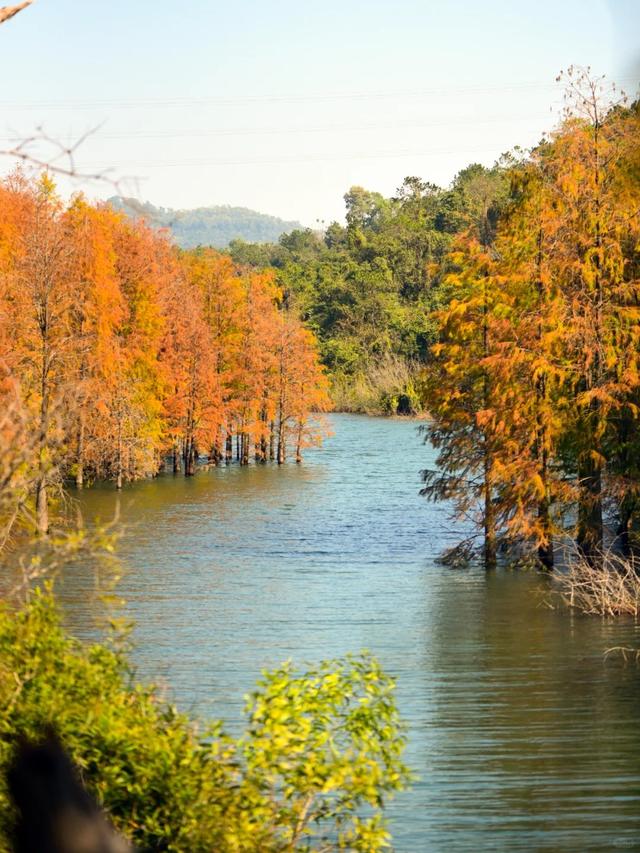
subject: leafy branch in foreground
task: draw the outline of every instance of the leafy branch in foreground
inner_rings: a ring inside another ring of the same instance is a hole
[[[368,654],[321,663],[307,672],[296,672],[289,663],[265,675],[248,701],[249,724],[245,735],[236,742],[224,735],[218,722],[202,727],[161,700],[152,687],[134,684],[134,673],[123,651],[120,634],[109,642],[88,647],[64,633],[51,593],[38,591],[21,611],[0,610],[0,778],[4,776],[19,739],[38,740],[53,726],[89,788],[118,830],[141,848],[196,853],[249,853],[253,851],[336,850],[377,851],[389,846],[381,811],[387,798],[408,785],[409,774],[401,759],[405,739],[394,701],[394,683]],[[4,782],[0,782],[0,851],[6,853],[12,817]]]

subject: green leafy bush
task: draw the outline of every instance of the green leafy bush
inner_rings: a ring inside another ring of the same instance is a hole
[[[296,673],[289,663],[264,676],[247,701],[248,728],[237,742],[223,735],[219,722],[202,727],[159,698],[152,687],[136,685],[125,653],[115,644],[86,646],[64,632],[51,592],[38,592],[22,610],[0,609],[0,852],[9,851],[7,833],[12,817],[4,781],[5,771],[18,737],[39,738],[49,725],[54,727],[79,768],[86,783],[119,829],[145,850],[238,852],[348,849],[372,852],[386,847],[388,839],[381,813],[386,797],[407,786],[408,772],[401,759],[404,739],[394,700],[394,683],[368,654],[323,663],[306,673]]]

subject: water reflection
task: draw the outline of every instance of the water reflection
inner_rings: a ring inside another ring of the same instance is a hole
[[[640,850],[640,672],[603,661],[603,651],[613,645],[640,643],[634,624],[574,618],[544,607],[540,580],[531,576],[448,571],[434,564],[434,556],[457,539],[444,507],[428,505],[418,495],[420,470],[434,461],[410,422],[335,415],[332,438],[301,467],[220,468],[188,480],[166,476],[128,488],[121,498],[121,514],[128,527],[121,548],[129,569],[120,589],[128,601],[127,614],[136,620],[136,661],[143,676],[165,679],[182,708],[222,717],[234,731],[241,725],[242,698],[262,669],[286,659],[316,660],[368,647],[398,679],[400,704],[410,727],[409,758],[422,780],[391,807],[396,849],[410,853],[426,850],[602,850],[620,847]],[[80,633],[91,632],[92,609],[87,571],[71,570],[63,587],[72,626]],[[111,518],[119,497],[107,485],[79,495],[84,518]]]

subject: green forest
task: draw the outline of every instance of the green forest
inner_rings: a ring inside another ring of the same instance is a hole
[[[421,386],[422,373],[438,335],[435,311],[447,301],[446,278],[455,237],[472,231],[491,241],[501,212],[509,202],[512,158],[506,158],[491,169],[475,163],[462,170],[446,190],[415,177],[407,177],[392,198],[354,186],[345,194],[346,224],[331,223],[323,233],[298,229],[282,236],[277,244],[257,245],[235,240],[228,250],[236,263],[260,269],[274,268],[286,300],[318,337],[323,361],[331,376],[334,406],[341,411],[413,415],[423,410],[425,402]]]

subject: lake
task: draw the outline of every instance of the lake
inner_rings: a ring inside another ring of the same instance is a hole
[[[421,779],[388,807],[395,849],[404,853],[459,850],[550,851],[640,850],[640,667],[603,656],[608,647],[640,644],[640,630],[632,621],[589,618],[549,609],[545,579],[534,574],[501,571],[488,577],[479,569],[451,570],[437,564],[438,553],[458,540],[462,529],[445,506],[433,506],[418,495],[421,469],[433,465],[435,451],[424,445],[412,420],[332,415],[332,435],[321,450],[308,451],[303,465],[230,467],[204,471],[190,479],[168,475],[129,486],[118,496],[109,483],[86,490],[78,496],[85,519],[110,518],[118,503],[125,528],[120,550],[128,569],[119,589],[135,622],[135,660],[141,677],[162,680],[181,709],[223,719],[233,733],[241,728],[243,698],[263,669],[290,658],[303,664],[369,648],[397,680],[399,706],[409,729],[408,762]],[[80,634],[89,631],[93,614],[89,576],[73,569],[65,579],[63,595],[72,625]]]

